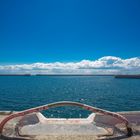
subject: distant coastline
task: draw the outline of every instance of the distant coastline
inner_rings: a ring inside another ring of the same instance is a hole
[[[129,78],[136,79],[140,79],[140,75],[115,75],[115,78]]]
[[[0,74],[0,76],[115,76],[113,75],[109,74],[111,75],[99,74],[98,75],[92,74]]]
[[[0,74],[0,76],[114,76],[116,78],[129,78],[140,79],[140,75],[120,75],[106,74]]]
[[[0,74],[0,76],[31,76],[31,74]]]

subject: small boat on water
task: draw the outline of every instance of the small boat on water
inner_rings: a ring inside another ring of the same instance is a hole
[[[31,140],[29,139],[36,140],[40,139],[45,140],[83,140],[106,139],[110,140],[121,139],[125,139],[130,140],[128,139],[133,139],[137,140],[140,139],[140,112],[121,112],[117,113],[90,106],[82,103],[66,101],[61,101],[63,102],[58,102],[37,107],[22,111],[18,112],[0,112],[0,139],[14,139]],[[46,118],[41,112],[40,114],[41,111],[56,107],[60,107],[61,106],[77,106],[86,110],[90,111],[92,113],[86,118]]]

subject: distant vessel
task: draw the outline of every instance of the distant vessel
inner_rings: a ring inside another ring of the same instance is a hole
[[[139,136],[140,128],[140,112],[123,112],[117,113],[104,110],[97,108],[84,104],[76,102],[64,101],[61,102],[58,102],[41,106],[18,112],[12,113],[14,112],[1,112],[0,115],[1,119],[0,124],[0,131],[1,139],[30,139],[34,140],[32,139],[38,140],[36,139],[49,140],[59,140],[57,139],[66,140],[79,140],[109,139],[125,139],[129,140],[129,138],[132,139],[130,138],[137,140],[140,138]],[[70,119],[62,118],[47,118],[43,116],[40,112],[40,111],[47,110],[50,108],[59,107],[61,106],[77,106],[89,111],[91,111],[91,113],[88,118],[74,118],[76,119],[68,118]]]
[[[115,78],[127,78],[140,79],[140,75],[116,75]]]

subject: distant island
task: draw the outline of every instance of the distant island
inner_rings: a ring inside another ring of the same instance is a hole
[[[115,75],[115,78],[129,78],[136,79],[140,79],[140,75]]]

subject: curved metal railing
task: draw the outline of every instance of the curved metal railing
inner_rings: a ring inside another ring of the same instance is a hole
[[[104,115],[108,115],[113,117],[117,119],[122,121],[126,126],[127,132],[127,136],[131,136],[132,134],[132,130],[127,119],[121,115],[113,112],[108,111],[98,108],[94,107],[84,104],[78,102],[64,101],[60,101],[62,102],[57,102],[41,106],[33,108],[26,110],[16,113],[10,115],[3,120],[0,124],[0,133],[2,136],[2,132],[5,125],[8,121],[14,118],[26,115],[31,113],[38,112],[45,110],[49,110],[47,109],[61,106],[77,106],[89,111],[96,113],[99,113]]]

